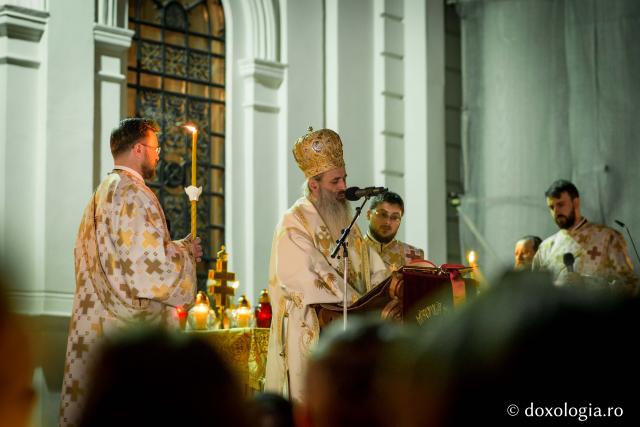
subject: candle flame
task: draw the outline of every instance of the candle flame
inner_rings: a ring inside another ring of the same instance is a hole
[[[476,255],[475,251],[471,250],[468,255],[468,261],[470,265],[476,264],[475,263],[476,259]]]
[[[189,131],[193,133],[197,132],[197,128],[195,126],[189,125],[185,125],[184,127],[189,130]]]

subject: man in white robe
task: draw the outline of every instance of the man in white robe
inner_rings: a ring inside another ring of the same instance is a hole
[[[298,139],[293,150],[296,162],[307,178],[305,185],[305,197],[300,198],[283,216],[275,231],[272,248],[269,278],[269,289],[274,316],[271,326],[265,388],[299,401],[304,399],[304,371],[310,347],[319,339],[319,324],[313,304],[342,302],[344,293],[343,285],[344,259],[334,259],[329,256],[343,229],[348,226],[352,217],[350,207],[345,198],[346,174],[340,137],[334,131],[327,129],[316,131],[310,130],[306,135]],[[348,243],[348,278],[347,299],[351,303],[386,278],[387,274],[384,264],[378,255],[367,246],[357,225],[352,229]]]
[[[190,236],[180,241],[171,241],[163,211],[156,196],[145,184],[144,180],[153,178],[160,150],[156,133],[159,129],[153,121],[145,119],[124,119],[112,133],[110,143],[115,165],[114,169],[98,187],[85,210],[77,237],[75,250],[76,290],[70,323],[60,407],[60,427],[77,425],[89,386],[88,381],[99,346],[103,339],[111,333],[138,322],[157,325],[177,326],[176,307],[193,303],[196,284],[196,263],[203,255],[198,239],[192,240]]]
[[[558,180],[553,183],[546,192],[547,203],[552,217],[561,230],[544,240],[540,245],[531,265],[534,270],[543,269],[551,271],[555,277],[556,284],[561,285],[569,284],[578,279],[574,273],[582,276],[578,283],[607,285],[616,290],[632,294],[637,292],[637,278],[634,273],[632,264],[627,252],[625,239],[619,232],[603,225],[588,222],[580,213],[580,197],[577,189],[570,181]]]

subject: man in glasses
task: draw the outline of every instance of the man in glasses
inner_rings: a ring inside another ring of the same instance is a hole
[[[160,150],[156,133],[160,129],[153,120],[138,118],[130,118],[121,121],[111,134],[110,146],[114,161],[114,169],[99,185],[85,209],[79,229],[74,252],[75,260],[76,288],[68,338],[60,412],[60,426],[77,425],[90,385],[87,377],[101,342],[112,333],[139,322],[155,325],[178,326],[176,307],[191,304],[195,298],[196,278],[196,264],[203,255],[199,240],[188,236],[182,240],[172,241],[168,231],[163,210],[153,191],[144,182],[154,177]]]
[[[393,271],[398,269],[414,260],[420,260],[424,259],[424,251],[394,238],[399,229],[404,211],[404,203],[401,197],[397,193],[391,192],[387,192],[372,199],[367,215],[369,222],[369,230],[365,239],[366,243],[376,251],[381,257],[388,268]]]

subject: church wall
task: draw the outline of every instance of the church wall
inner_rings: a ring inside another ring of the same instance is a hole
[[[301,196],[301,186],[304,180],[304,176],[295,163],[291,150],[295,141],[304,134],[309,126],[319,129],[325,126],[325,57],[324,50],[325,42],[324,11],[322,2],[311,0],[288,0],[282,2],[283,18],[282,35],[282,61],[287,64],[286,78],[283,84],[284,134],[281,142],[284,146],[282,160],[287,172],[286,176],[287,198],[279,207],[282,212]]]
[[[337,131],[341,136],[344,146],[344,153],[348,176],[348,186],[356,185],[362,187],[373,185],[374,178],[373,169],[373,50],[373,3],[367,0],[354,1],[326,1],[326,67],[327,73],[326,100],[326,126]]]
[[[350,186],[386,185],[402,194],[411,208],[404,228],[411,242],[425,247],[427,235],[427,182],[425,174],[427,127],[409,142],[410,129],[427,120],[427,104],[409,103],[409,91],[422,87],[416,98],[426,93],[426,67],[410,73],[405,59],[415,44],[407,42],[407,0],[330,0],[234,1],[224,1],[227,26],[226,196],[227,245],[231,254],[231,269],[238,273],[242,291],[254,302],[268,280],[268,265],[274,226],[283,212],[299,197],[303,177],[290,152],[295,140],[306,132],[307,126],[335,128],[343,138]],[[25,268],[24,284],[13,296],[19,310],[28,314],[37,345],[39,366],[34,379],[40,397],[33,425],[55,426],[68,323],[74,288],[73,246],[80,217],[93,189],[109,168],[105,138],[122,108],[118,99],[118,64],[97,45],[95,2],[83,0],[48,0],[49,19],[42,40],[29,48],[42,64],[34,68],[0,64],[0,81],[7,90],[7,103],[0,103],[2,139],[0,143],[3,182],[0,186],[0,219],[5,230],[14,229]],[[421,59],[426,57],[425,39],[421,41]],[[113,31],[114,38],[127,37],[123,31]],[[19,184],[26,184],[27,192],[15,191]],[[3,243],[12,240],[2,235]]]
[[[55,0],[48,2],[50,11],[47,71],[47,92],[45,208],[45,240],[46,250],[45,289],[55,295],[60,292],[73,293],[75,286],[73,266],[73,251],[75,237],[82,213],[93,190],[94,156],[93,126],[94,90],[94,56],[93,25],[94,7],[93,2],[78,0],[72,1]],[[69,304],[65,307],[50,307],[57,312],[70,310]]]
[[[444,93],[445,81],[444,42],[444,3],[440,0],[406,0],[404,5],[405,73],[405,172],[404,176],[408,208],[403,221],[406,235],[411,237],[410,243],[425,250],[425,256],[437,264],[447,262],[446,217],[445,130],[445,108]]]

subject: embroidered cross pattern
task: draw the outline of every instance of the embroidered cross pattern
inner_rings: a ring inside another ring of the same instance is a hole
[[[161,266],[161,262],[157,260],[153,260],[153,261],[147,259],[147,260],[144,261],[147,266],[146,272],[150,274],[156,273],[163,274],[163,270],[159,267]]]
[[[413,260],[420,259],[422,258],[419,252],[417,252],[413,249],[410,249],[406,256],[411,259]]]
[[[71,401],[77,401],[80,394],[84,393],[84,391],[80,386],[79,381],[75,380],[74,380],[71,387],[67,386],[65,392],[65,393],[70,394],[71,398]]]
[[[121,262],[121,269],[123,274],[130,276],[132,276],[134,273],[133,269],[131,268],[132,264],[133,264],[131,260],[127,259],[123,259]]]
[[[82,314],[87,314],[89,309],[94,308],[95,304],[95,302],[94,302],[89,294],[86,294],[84,298],[79,305],[82,310]]]
[[[595,245],[591,250],[587,251],[587,254],[589,254],[591,258],[591,260],[595,260],[598,257],[602,255],[602,253],[598,251],[598,249]]]
[[[84,337],[79,337],[77,341],[73,343],[72,347],[72,351],[76,351],[76,357],[81,359],[84,352],[87,352],[89,349],[88,345],[84,343]]]

